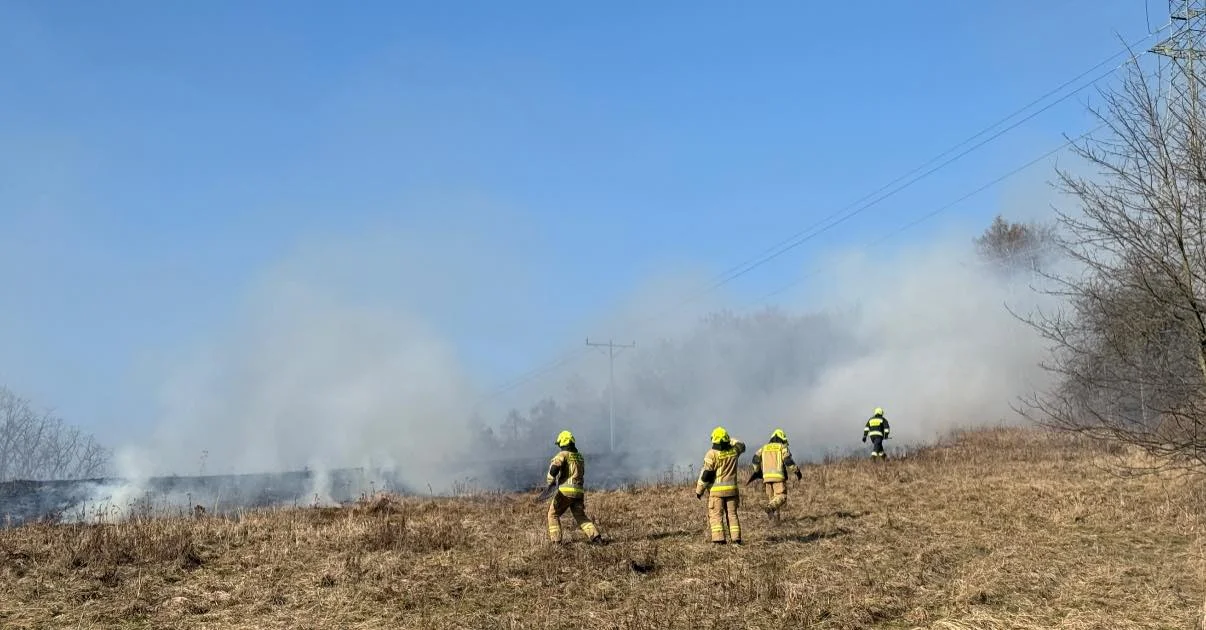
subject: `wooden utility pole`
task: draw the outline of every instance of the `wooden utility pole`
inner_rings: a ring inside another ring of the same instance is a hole
[[[609,362],[609,421],[610,433],[609,452],[615,452],[615,427],[614,418],[615,404],[614,359],[617,349],[621,350],[636,347],[635,341],[626,345],[613,343],[610,339],[607,343],[592,343],[587,337],[585,345],[593,347],[606,347],[608,352]]]

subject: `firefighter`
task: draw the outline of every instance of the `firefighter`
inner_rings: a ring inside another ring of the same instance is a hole
[[[764,508],[769,519],[776,522],[780,520],[780,509],[786,501],[786,479],[788,474],[794,475],[798,481],[802,479],[802,474],[795,462],[789,449],[787,436],[781,428],[777,428],[773,432],[769,442],[758,449],[753,455],[751,480],[758,478],[762,479],[768,502]]]
[[[704,456],[702,468],[696,487],[696,498],[701,499],[705,491],[709,491],[708,508],[708,517],[712,543],[719,544],[726,544],[726,521],[729,540],[734,544],[742,544],[738,511],[740,500],[738,484],[738,461],[740,456],[747,448],[742,441],[732,438],[723,427],[716,427],[711,433],[711,447]]]
[[[889,437],[890,427],[888,422],[884,415],[884,410],[878,407],[874,409],[872,417],[868,419],[864,427],[862,440],[865,444],[869,436],[872,441],[872,451],[871,456],[877,459],[882,458],[886,458],[886,454],[883,449],[882,441]]]
[[[562,431],[557,437],[555,443],[561,450],[551,459],[545,482],[550,487],[559,484],[550,503],[547,518],[549,540],[554,543],[560,543],[562,538],[560,518],[567,510],[571,512],[578,526],[593,544],[601,541],[601,535],[597,527],[587,515],[584,506],[585,491],[584,487],[585,459],[577,450],[574,437],[570,431]]]

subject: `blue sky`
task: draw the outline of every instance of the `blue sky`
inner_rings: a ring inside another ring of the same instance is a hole
[[[408,296],[454,344],[481,383],[502,382],[595,331],[588,324],[655,274],[681,265],[717,274],[867,193],[1106,57],[1147,30],[1143,0],[732,3],[362,2],[351,5],[312,2],[94,3],[8,0],[0,12],[0,380],[84,426],[120,440],[154,423],[156,378],[163,366],[232,323],[266,276],[283,267],[321,276],[347,294]],[[822,247],[860,247],[1091,126],[1081,99],[1072,99],[851,221],[734,283],[733,294],[750,299],[791,281]],[[952,227],[974,231],[998,211],[1045,198],[1041,169],[970,201],[900,238],[915,241]],[[1152,26],[1165,23],[1166,3],[1152,3]]]

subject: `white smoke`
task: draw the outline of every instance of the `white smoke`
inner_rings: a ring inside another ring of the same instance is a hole
[[[861,254],[836,259],[830,268],[838,270],[828,290],[818,299],[832,307],[857,304],[857,312],[843,320],[848,331],[866,351],[853,358],[826,366],[818,382],[786,400],[801,443],[829,446],[848,444],[861,435],[862,423],[876,407],[883,407],[893,426],[892,438],[899,442],[927,442],[953,429],[1019,420],[1010,406],[1020,397],[1046,385],[1050,376],[1038,366],[1046,352],[1042,341],[1029,326],[1010,313],[1010,309],[1023,314],[1053,299],[1031,290],[1027,283],[1038,279],[1028,275],[1008,280],[971,256],[970,246],[932,244],[898,253],[889,259]]]
[[[189,374],[165,402],[165,421],[155,439],[160,448],[183,457],[207,449],[214,469],[253,472],[383,465],[394,466],[410,479],[435,481],[434,470],[455,446],[461,422],[468,417],[470,388],[453,349],[421,320],[410,313],[341,303],[321,291],[299,283],[273,287],[258,295],[243,323],[208,350],[207,369]]]
[[[631,329],[639,347],[617,359],[618,419],[622,448],[661,448],[670,454],[665,462],[630,462],[646,474],[665,464],[693,464],[707,447],[709,430],[720,423],[755,448],[776,426],[786,429],[799,459],[860,447],[861,425],[874,407],[886,408],[896,444],[928,441],[953,428],[997,423],[1015,417],[1009,405],[1018,397],[1043,386],[1046,374],[1037,367],[1045,351],[1036,335],[1004,309],[1006,302],[1024,312],[1045,301],[1019,281],[1007,282],[977,261],[969,237],[874,256],[861,252],[835,255],[823,261],[826,280],[791,312],[817,314],[813,331],[756,326],[740,334],[722,329],[696,339],[667,364],[659,339],[688,339],[699,315],[724,306],[724,295],[711,294],[691,305],[648,320],[672,296],[691,294],[678,276],[666,276],[621,311],[645,315],[648,325]],[[230,326],[185,357],[166,375],[162,421],[146,443],[127,449],[122,472],[131,483],[103,490],[115,504],[141,492],[147,475],[178,472],[205,451],[211,472],[274,472],[307,468],[313,472],[305,502],[334,503],[331,470],[360,467],[367,483],[383,488],[399,477],[414,490],[447,491],[465,473],[465,459],[492,453],[465,453],[467,424],[482,386],[472,382],[456,349],[436,326],[419,315],[421,300],[374,300],[351,297],[314,265],[285,265],[264,276]],[[576,377],[535,383],[518,401],[521,409],[547,395],[556,398],[570,413],[556,429],[571,428],[589,452],[606,445],[606,355],[576,364]],[[671,408],[652,406],[635,395],[652,372],[681,401]],[[750,373],[778,374],[768,364],[789,368],[794,380],[759,383]],[[505,409],[494,408],[491,420],[500,421]]]
[[[154,506],[147,502],[152,500],[147,491],[150,479],[148,464],[139,450],[126,447],[116,450],[114,461],[117,477],[113,480],[97,484],[90,484],[87,498],[62,510],[62,521],[67,522],[100,522],[105,523],[120,522],[143,510],[153,511]],[[160,508],[171,506],[184,506],[189,503],[188,497],[171,494],[158,497],[161,502]]]
[[[813,319],[782,324],[758,322],[756,317],[701,333],[699,305],[682,309],[638,332],[645,343],[616,361],[618,410],[624,448],[665,450],[667,460],[653,465],[694,465],[707,447],[709,430],[720,424],[755,448],[777,427],[787,430],[797,457],[816,457],[829,452],[846,453],[859,448],[863,423],[875,407],[884,407],[893,426],[892,445],[927,443],[953,429],[1021,421],[1011,407],[1020,397],[1047,386],[1050,375],[1039,366],[1047,350],[1037,334],[1008,310],[1023,314],[1057,301],[1030,288],[1039,278],[1026,273],[1009,279],[978,259],[970,235],[936,240],[890,252],[841,252],[821,259],[822,279],[801,302],[785,310],[791,315],[815,314]],[[587,396],[562,394],[563,386],[545,387],[569,409],[599,408],[605,396],[607,358],[600,355],[579,368],[584,381],[597,386]],[[565,424],[579,435],[580,447],[599,452],[607,442],[605,418],[597,412],[585,415],[566,414]],[[689,295],[691,291],[658,289],[645,295]],[[657,395],[647,395],[649,380],[658,382]],[[676,400],[671,407],[657,403],[667,394]],[[659,346],[659,338],[670,339],[673,351]]]
[[[105,503],[120,509],[132,497],[152,498],[162,504],[191,508],[202,497],[163,494],[161,478],[167,475],[192,475],[203,452],[206,472],[219,475],[308,471],[309,477],[299,502],[330,505],[347,492],[336,492],[337,477],[352,485],[351,492],[400,488],[395,483],[437,492],[452,487],[460,473],[457,449],[465,435],[475,393],[458,351],[448,340],[448,327],[460,324],[465,308],[482,298],[502,307],[508,298],[498,294],[515,273],[505,256],[480,231],[462,231],[462,225],[447,225],[444,230],[388,228],[307,242],[257,276],[226,325],[214,328],[163,366],[159,416],[147,437],[123,447],[117,473],[121,480],[97,489],[87,504]],[[294,486],[296,478],[221,482],[263,485],[266,496]],[[256,488],[239,487],[242,499],[256,495]]]

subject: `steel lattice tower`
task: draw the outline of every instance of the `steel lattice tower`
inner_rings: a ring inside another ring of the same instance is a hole
[[[1176,28],[1170,36],[1149,50],[1168,59],[1167,66],[1170,71],[1168,101],[1170,106],[1176,108],[1188,120],[1197,120],[1196,113],[1199,107],[1202,79],[1201,74],[1206,68],[1206,50],[1203,46],[1206,35],[1206,0],[1169,0],[1169,18]]]

